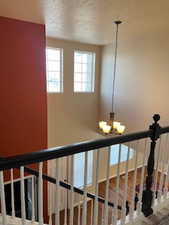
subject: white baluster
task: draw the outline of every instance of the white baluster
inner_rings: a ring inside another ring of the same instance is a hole
[[[124,196],[123,203],[122,214],[121,225],[125,224],[126,216],[126,204],[128,193],[128,169],[129,163],[130,149],[130,145],[129,143],[127,154],[127,158],[125,170],[125,181]]]
[[[86,225],[87,217],[87,184],[88,170],[87,165],[88,167],[88,152],[85,152],[85,159],[84,174],[84,191],[83,200],[83,204],[82,219],[82,225]]]
[[[93,224],[93,200],[91,198],[91,225]]]
[[[168,183],[167,185],[168,180],[167,182],[168,166],[169,154],[168,147],[168,143],[169,137],[168,139],[169,135],[167,133],[166,135],[166,139],[165,144],[163,150],[164,154],[164,158],[162,164],[163,165],[162,172],[163,177],[159,180],[161,180],[160,183],[160,198],[162,194],[163,191],[163,198],[166,198],[167,197],[166,193],[167,195]]]
[[[101,219],[100,224],[103,224],[104,222],[104,205],[105,204],[101,203],[101,213],[100,211],[101,215]]]
[[[55,185],[49,182],[48,183],[48,217],[49,215],[48,224],[51,225],[52,225],[52,221],[53,207],[54,209],[53,204],[53,200],[52,202],[53,197],[52,192],[53,194],[53,188]],[[47,172],[50,177],[53,171],[53,168],[54,160],[50,160],[52,161],[47,161],[47,165],[48,169]]]
[[[99,168],[100,154],[100,150],[98,149],[96,153],[96,169],[95,184],[95,193],[94,208],[94,212],[93,225],[97,225],[98,223],[98,186],[99,172]]]
[[[167,165],[167,172],[165,180],[165,192],[164,195],[166,199],[168,194],[168,190],[169,176],[169,165]]]
[[[146,152],[147,148],[147,138],[145,141],[145,145],[144,149],[143,158],[141,172],[141,177],[139,194],[138,210],[139,211],[137,211],[139,215],[141,213],[142,203],[142,196],[143,192],[144,180],[145,169],[146,157],[147,153],[146,155],[147,150]]]
[[[74,156],[73,154],[70,158],[71,165],[70,178],[71,189],[70,196],[70,225],[73,225],[74,211]]]
[[[68,208],[67,204],[68,192],[69,191],[65,189],[64,192],[65,192],[64,199],[64,225],[67,225],[67,206]]]
[[[50,213],[49,218],[49,225],[52,225],[52,215]]]
[[[137,170],[137,164],[138,156],[138,152],[139,150],[137,149],[139,142],[137,142],[136,146],[135,150],[136,149],[135,163],[134,170],[133,186],[132,189],[133,187],[132,194],[131,203],[131,207],[130,216],[131,220],[133,220],[134,212],[135,201],[136,187]]]
[[[69,193],[67,189],[65,189],[64,193],[65,191],[64,198],[64,225],[67,225],[68,215],[68,206],[69,208],[68,203],[68,197]],[[66,182],[67,184],[69,180],[69,167],[70,169],[69,164],[69,156],[65,158],[66,162],[66,176],[67,174],[66,179],[67,179]]]
[[[14,220],[15,215],[15,211],[14,198],[14,186],[13,173],[13,169],[10,170],[11,182],[11,199],[12,213],[12,217]]]
[[[5,193],[4,188],[4,182],[3,171],[0,171],[0,195],[1,205],[1,209],[2,219],[3,225],[7,225],[7,221],[6,210]]]
[[[35,222],[35,178],[33,175],[32,180],[32,222]]]
[[[114,211],[115,212],[114,219],[114,223],[115,225],[117,224],[118,214],[118,206],[119,192],[120,176],[120,170],[121,154],[121,145],[120,143],[119,148],[118,160],[117,171],[116,185],[116,189],[115,191],[116,195],[115,196]]]
[[[79,200],[78,205],[78,225],[80,225],[81,221],[81,199],[79,194],[78,202]]]
[[[20,167],[20,171],[21,183],[21,211],[22,221],[23,225],[27,224],[26,223],[26,218],[25,203],[25,193],[24,178],[24,167],[22,167],[24,166]]]
[[[165,175],[164,190],[164,197],[166,200],[168,191],[169,174],[169,134],[167,134],[166,143],[165,149],[167,153],[166,160],[166,164]]]
[[[160,163],[161,165],[161,166],[160,170],[161,168],[160,175],[160,181],[158,193],[158,200],[160,203],[162,195],[162,191],[164,180],[164,174],[165,166],[167,162],[166,159],[167,155],[166,154],[167,152],[165,150],[166,144],[165,147],[163,142],[162,148],[161,159]],[[165,145],[167,142],[167,137],[166,140]]]
[[[43,171],[43,162],[39,163],[39,170],[38,185],[38,210],[39,214],[38,212],[39,218],[39,225],[43,225],[44,220],[43,219],[43,181],[42,177]]]
[[[106,183],[105,198],[104,213],[104,219],[103,224],[106,225],[108,224],[108,207],[109,191],[109,179],[110,165],[110,161],[111,147],[108,147],[108,154],[107,161],[106,176]]]
[[[60,188],[59,184],[60,178],[60,174],[59,167],[60,169],[59,163],[60,163],[59,159],[56,159],[56,189],[54,189],[55,193],[55,201],[56,205],[54,206],[56,206],[55,217],[55,224],[60,224]]]
[[[154,188],[153,203],[154,206],[155,202],[157,188],[158,178],[158,173],[159,165],[161,150],[161,136],[158,143],[158,149],[157,147],[158,151],[158,155],[157,158],[156,162],[157,160],[155,171]]]

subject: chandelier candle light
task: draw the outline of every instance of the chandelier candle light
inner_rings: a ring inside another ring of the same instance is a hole
[[[112,112],[110,112],[110,118],[108,122],[102,121],[99,122],[99,126],[100,130],[103,134],[123,134],[123,133],[125,130],[125,126],[123,125],[121,125],[121,123],[114,120],[115,115],[114,108],[114,103],[115,91],[115,87],[116,69],[117,56],[118,38],[118,29],[119,25],[123,22],[119,21],[115,21],[116,29],[116,35],[115,46],[114,63],[113,80],[112,100]]]

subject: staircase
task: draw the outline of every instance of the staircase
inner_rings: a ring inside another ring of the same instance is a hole
[[[162,225],[169,224],[169,212],[168,208],[169,202],[169,140],[168,136],[169,132],[169,127],[165,127],[161,128],[158,123],[159,115],[153,116],[154,122],[147,131],[113,137],[107,137],[102,139],[73,144],[73,145],[64,146],[9,158],[1,158],[0,163],[0,225],[9,225],[14,224],[31,225],[35,224],[42,225],[46,224],[55,225],[112,225],[137,224],[139,225],[158,224]],[[118,148],[118,161],[116,165],[111,165],[111,159],[113,152],[112,146]],[[79,163],[82,165],[82,170],[75,170],[75,156],[80,153],[84,153]],[[105,176],[104,185],[101,184],[100,177],[103,166],[101,162],[103,155],[105,158]],[[81,186],[77,186],[75,180],[76,172],[81,180]],[[47,165],[52,168],[52,172],[45,169]],[[92,170],[92,181],[90,182],[89,175]],[[130,157],[130,151],[134,151],[133,158]],[[90,158],[90,151],[93,151],[93,158]],[[19,186],[15,184],[19,181]],[[7,189],[7,183],[9,184]]]

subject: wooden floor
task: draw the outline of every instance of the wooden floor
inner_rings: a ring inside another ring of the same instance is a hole
[[[137,194],[139,194],[139,189],[141,178],[141,168],[137,169],[136,183],[135,188],[133,187],[134,183],[134,170],[133,172],[129,172],[128,177],[128,186],[127,199],[129,203],[129,206],[131,206],[131,201],[133,197],[136,198],[133,194],[133,188],[135,189]],[[113,178],[109,180],[109,200],[110,202],[114,202],[115,198],[115,196],[116,178]],[[121,174],[119,181],[119,187],[120,192],[118,205],[122,205],[123,201],[124,192],[125,186],[124,188],[125,182],[125,176]],[[80,211],[78,207],[74,207],[74,225],[81,225],[82,223],[82,205]],[[92,225],[93,206],[93,202],[92,200],[88,202],[87,207],[87,225]],[[99,202],[98,217],[98,225],[102,225],[102,220],[104,213],[104,205],[100,203]],[[99,184],[99,196],[105,198],[105,196],[106,182],[103,182]],[[64,223],[65,217],[65,213],[63,210],[61,213],[61,219],[60,224],[62,225],[69,224],[69,210],[67,210],[67,214],[66,218],[68,223]],[[112,209],[109,208],[108,220],[108,224],[112,224]],[[118,218],[121,218],[121,210],[118,210]],[[160,174],[158,174],[158,183],[160,180]],[[53,221],[53,225],[55,225],[55,224]],[[165,177],[164,180],[165,182]],[[80,218],[79,216],[80,213]],[[53,220],[54,221],[54,217]]]

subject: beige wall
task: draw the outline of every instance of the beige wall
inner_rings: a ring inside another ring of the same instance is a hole
[[[102,48],[102,66],[101,89],[101,96],[99,91],[100,47],[72,42],[63,41],[54,39],[48,39],[47,45],[51,47],[59,47],[64,49],[64,94],[48,94],[48,142],[50,147],[72,143],[89,139],[104,138],[97,134],[97,124],[99,117],[99,94],[101,97],[101,114],[100,118],[106,118],[105,112],[109,113],[111,104],[111,96],[112,84],[110,81],[110,77],[112,74],[112,50],[111,46],[106,46]],[[156,59],[158,55],[152,47],[149,42],[146,44],[145,49],[143,49],[144,41],[140,39],[140,43],[131,41],[127,46],[126,43],[122,43],[120,50],[118,69],[117,90],[116,95],[118,102],[117,108],[118,118],[127,125],[129,131],[138,130],[147,128],[151,120],[151,115],[156,111],[152,101],[150,101],[151,97],[145,97],[148,93],[153,97],[152,91],[154,84],[152,80],[151,80],[154,75],[154,67],[150,66],[153,57]],[[96,52],[96,90],[94,94],[77,94],[73,93],[73,57],[74,49],[90,51]],[[107,149],[102,149],[101,152],[99,174],[99,181],[106,179]],[[140,147],[136,146],[134,142],[133,149],[138,150],[138,166],[142,165],[143,155],[141,152],[144,148],[142,143]],[[66,162],[64,158],[61,162],[62,174],[62,179],[65,179],[65,174]],[[117,172],[117,166],[112,166],[110,169],[110,177],[115,176]],[[134,169],[135,165],[135,156],[129,163],[129,170]],[[126,164],[121,162],[120,169],[120,173],[124,173]],[[94,179],[93,184],[89,187],[89,191],[94,192]],[[95,177],[96,160],[94,160],[94,164],[93,177]],[[149,48],[149,57],[145,51],[148,48]],[[155,83],[159,79],[156,74]],[[143,87],[146,88],[143,93]],[[50,168],[54,168],[52,164]],[[140,45],[139,49],[136,48]]]
[[[100,63],[100,47],[92,45],[82,44],[80,43],[54,39],[47,39],[47,46],[59,48],[63,48],[64,56],[64,92],[60,94],[48,94],[48,146],[52,147],[82,141],[97,138],[98,135],[96,131],[97,129],[98,118],[99,98],[99,85]],[[74,59],[74,50],[78,50],[91,51],[96,53],[96,66],[95,89],[95,93],[73,93],[73,87]]]
[[[169,83],[169,32],[165,31],[162,31],[158,33],[144,34],[144,37],[133,36],[133,37],[130,41],[124,40],[125,37],[120,37],[119,44],[116,87],[116,94],[115,98],[116,110],[116,118],[122,122],[127,126],[126,132],[138,131],[143,129],[147,129],[152,120],[152,115],[155,113],[160,113],[161,117],[161,124],[165,125],[169,124],[169,103],[168,99],[169,91],[168,93]],[[102,60],[101,83],[101,98],[100,117],[106,119],[106,113],[109,113],[111,104],[111,97],[110,90],[112,90],[112,77],[113,53],[113,49],[112,45],[102,47]]]
[[[99,138],[97,131],[97,127],[99,116],[99,89],[100,67],[100,47],[92,45],[82,44],[80,43],[54,39],[47,39],[47,46],[59,48],[63,48],[64,66],[63,64],[64,74],[64,92],[60,94],[48,94],[48,146],[53,147],[88,140]],[[78,50],[91,51],[96,53],[95,93],[73,93],[73,86],[74,64],[74,50]],[[62,180],[67,179],[67,175],[66,171],[67,161],[65,157],[60,160],[60,175]],[[54,186],[51,184],[49,194],[50,203],[49,205],[53,211],[55,208],[55,202],[52,194]],[[50,175],[55,176],[55,160],[49,162],[48,167],[48,171]],[[62,206],[63,208],[66,201],[65,196],[66,196],[65,191],[62,190],[62,197],[65,201],[62,202]]]

